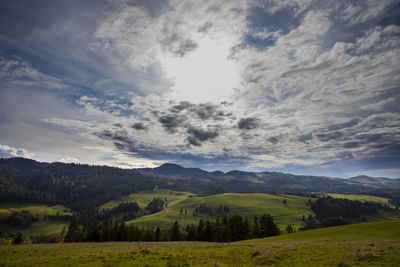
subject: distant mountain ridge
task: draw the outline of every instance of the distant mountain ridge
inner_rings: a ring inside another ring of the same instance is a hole
[[[255,183],[265,183],[272,184],[279,187],[280,183],[286,184],[291,183],[294,188],[296,183],[300,184],[311,183],[319,181],[325,181],[334,184],[338,184],[343,183],[349,185],[361,185],[376,188],[386,187],[391,188],[400,188],[400,178],[394,179],[379,177],[371,177],[363,175],[358,176],[347,179],[319,176],[296,175],[277,172],[249,172],[237,170],[233,170],[225,173],[221,171],[216,171],[210,172],[197,168],[186,168],[177,164],[171,163],[166,163],[154,168],[140,168],[135,170],[144,174],[162,176],[178,179],[194,179],[207,181],[214,180],[234,180],[247,181]]]
[[[34,202],[54,204],[60,204],[85,212],[105,202],[142,190],[150,190],[157,187],[171,190],[192,192],[203,195],[208,195],[224,193],[283,193],[296,194],[333,193],[356,194],[368,194],[390,198],[394,204],[400,205],[400,179],[376,178],[361,176],[345,179],[317,176],[296,175],[274,172],[248,172],[236,170],[227,172],[217,171],[210,172],[197,168],[186,168],[176,164],[168,163],[155,168],[123,169],[114,167],[67,163],[43,163],[23,158],[10,158],[8,159],[0,159],[0,201],[7,202]]]

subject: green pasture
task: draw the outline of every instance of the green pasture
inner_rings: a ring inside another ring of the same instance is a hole
[[[274,237],[230,243],[182,242],[153,242],[149,243],[137,242],[75,243],[8,245],[0,245],[0,266],[7,266],[165,266],[297,266],[399,266],[400,260],[400,222],[379,222],[342,226],[301,232]]]
[[[381,197],[374,196],[368,195],[361,195],[343,194],[337,194],[331,193],[329,194],[325,194],[326,196],[330,196],[334,198],[338,198],[352,200],[356,200],[364,202],[375,202],[383,204],[389,204],[389,199]]]
[[[198,205],[205,204],[214,209],[221,205],[228,205],[230,210],[231,215],[235,214],[252,217],[257,216],[259,217],[264,214],[271,214],[277,224],[282,228],[288,224],[292,224],[297,228],[302,225],[302,215],[314,214],[310,208],[306,205],[308,198],[299,196],[289,195],[277,195],[257,193],[243,194],[228,193],[201,197],[189,197],[170,204],[167,209],[157,213],[141,217],[128,222],[136,224],[140,226],[148,227],[153,226],[158,226],[162,228],[168,228],[177,220],[181,226],[193,223],[197,223],[199,219],[216,219],[216,216],[209,216],[205,214],[198,214],[198,216],[193,216],[193,212]],[[283,203],[286,199],[286,204]]]
[[[180,192],[167,189],[156,189],[148,191],[142,191],[137,193],[133,193],[126,196],[124,196],[117,200],[113,200],[104,204],[99,207],[99,209],[111,209],[117,206],[122,203],[131,202],[137,202],[139,206],[143,208],[154,198],[160,198],[164,200],[167,199],[168,204],[170,205],[180,200],[188,198],[190,196],[194,196],[195,194],[187,192]]]
[[[6,203],[2,202],[4,203],[0,203],[0,214],[8,214],[12,212],[13,211],[18,211],[25,210],[30,212],[34,215],[38,214],[43,216],[46,215],[70,215],[72,214],[71,210],[61,205],[58,205],[50,206],[46,204],[30,203],[18,204],[20,203]]]

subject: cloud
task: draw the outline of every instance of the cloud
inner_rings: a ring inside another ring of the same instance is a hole
[[[183,57],[187,55],[189,53],[195,50],[199,45],[194,41],[190,39],[187,39],[183,41],[179,43],[179,44],[176,48],[172,48],[172,53],[176,56]]]
[[[208,1],[139,1],[71,2],[65,3],[56,0],[40,5],[28,3],[24,6],[9,2],[0,3],[0,54],[0,120],[3,126],[0,144],[18,144],[42,155],[44,150],[50,151],[42,158],[55,160],[77,154],[81,162],[105,162],[119,166],[135,166],[135,160],[142,165],[154,166],[160,161],[199,162],[208,168],[213,165],[229,163],[242,168],[296,170],[313,166],[322,170],[338,170],[347,163],[366,168],[373,158],[381,165],[398,163],[399,143],[400,26],[397,18],[400,10],[398,1],[354,1],[331,2],[302,0]]]
[[[5,145],[1,145],[0,143],[0,158],[20,157],[31,158],[35,156],[35,154],[25,149],[21,148],[16,148]]]
[[[133,129],[138,130],[146,130],[148,129],[143,123],[139,122],[135,123],[132,125],[132,127]]]
[[[202,142],[214,139],[215,138],[219,135],[218,132],[214,131],[209,131],[198,129],[193,128],[189,128],[187,131],[189,135],[188,138],[188,142],[192,145],[197,146],[201,146],[201,142]]]
[[[242,118],[238,123],[238,128],[242,130],[249,130],[257,128],[259,126],[257,118]]]
[[[159,122],[161,123],[165,130],[169,132],[170,133],[174,133],[178,130],[176,129],[181,126],[184,120],[184,118],[180,116],[166,115],[164,115],[158,118]]]
[[[59,162],[68,163],[80,163],[79,159],[77,159],[73,157],[66,155],[58,161],[61,161]]]
[[[30,64],[20,58],[16,57],[8,59],[0,57],[0,83],[4,86],[11,87],[16,86],[31,87],[50,90],[61,89],[66,89],[67,87],[62,84],[60,80],[51,76],[42,73],[36,69],[30,66]]]

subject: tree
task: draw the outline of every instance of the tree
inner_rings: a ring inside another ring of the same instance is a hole
[[[160,241],[161,232],[159,227],[158,226],[155,232],[155,236],[154,241],[156,241],[156,242]]]
[[[260,229],[258,219],[256,215],[254,218],[254,222],[252,230],[252,233],[254,237],[260,237]]]
[[[160,198],[153,198],[153,199],[145,208],[145,209],[150,211],[150,213],[154,213],[158,212],[162,210],[164,206],[164,201]]]
[[[285,227],[285,231],[288,233],[292,233],[296,231],[295,230],[293,226],[291,225],[293,224],[289,224]]]
[[[102,223],[101,230],[100,241],[106,242],[111,240],[112,230],[111,232],[111,227],[108,221],[106,220]]]
[[[192,224],[188,227],[187,232],[187,240],[190,241],[196,241],[196,229],[194,225],[195,224]]]
[[[179,241],[181,237],[180,229],[179,225],[177,221],[175,221],[175,223],[173,225],[171,232],[171,241]]]
[[[94,222],[90,223],[89,224],[87,230],[87,235],[86,240],[89,241],[96,242],[100,241],[100,232],[99,228],[98,223]]]
[[[204,233],[203,237],[204,241],[211,242],[213,241],[213,237],[214,235],[211,223],[207,220],[205,224]]]
[[[12,242],[14,244],[22,244],[24,240],[22,233],[19,232],[15,238]]]
[[[197,231],[197,240],[200,241],[204,241],[203,237],[204,229],[204,222],[201,218],[198,224]]]
[[[69,225],[67,234],[64,241],[67,242],[77,242],[82,240],[80,240],[81,236],[81,232],[75,216]]]
[[[232,234],[230,228],[226,225],[222,225],[221,229],[221,233],[220,235],[221,237],[221,241],[224,242],[228,242],[232,241]]]
[[[260,220],[260,233],[261,237],[265,237],[277,235],[279,234],[279,230],[276,224],[274,224],[273,219],[270,214],[263,214]]]

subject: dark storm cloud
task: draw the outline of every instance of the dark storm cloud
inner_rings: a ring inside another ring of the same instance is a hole
[[[131,127],[136,130],[147,130],[147,128],[143,123],[139,122],[138,123],[134,123]]]
[[[222,120],[226,118],[232,118],[232,114],[228,112],[226,112],[220,107],[226,104],[217,105],[209,103],[194,104],[187,101],[183,101],[178,104],[179,105],[174,105],[173,107],[169,109],[170,112],[175,113],[186,112],[196,116],[197,117],[202,120],[206,120],[210,119],[215,120]]]
[[[201,143],[206,141],[211,140],[215,138],[219,135],[217,131],[207,131],[190,127],[187,131],[187,132],[189,135],[187,138],[188,142],[192,145],[197,146],[201,146]]]
[[[215,120],[219,120],[225,118],[223,117],[228,117],[232,115],[228,113],[226,113],[220,109],[217,105],[209,104],[200,104],[196,106],[191,110],[200,118],[200,119],[205,120],[212,118]]]
[[[170,110],[171,112],[176,113],[180,112],[181,111],[186,110],[195,106],[195,104],[193,104],[187,101],[181,101],[178,105],[174,105]]]
[[[167,132],[171,133],[175,133],[177,130],[177,128],[181,126],[184,120],[182,116],[170,115],[164,115],[160,117],[159,116],[158,120]]]
[[[104,130],[104,131],[99,133],[95,133],[95,135],[103,139],[106,139],[111,140],[115,142],[119,142],[128,143],[132,142],[130,138],[128,136],[127,132],[122,130],[120,131],[113,132],[109,130]]]
[[[249,130],[257,128],[259,126],[258,119],[253,117],[249,117],[247,118],[243,118],[238,122],[237,127],[242,130]]]
[[[112,141],[115,147],[124,154],[157,160],[168,161],[189,166],[195,166],[206,169],[217,164],[222,170],[231,170],[232,164],[243,164],[243,162],[251,161],[251,158],[248,157],[231,155],[226,149],[224,153],[219,155],[211,154],[198,155],[186,152],[182,152],[184,148],[182,147],[175,147],[171,149],[160,148],[145,144],[141,144],[128,135],[126,131],[119,131],[113,132],[107,130],[100,133],[96,133],[95,135],[103,139]],[[207,139],[216,134],[208,133],[205,131],[193,130],[193,138],[200,140],[196,138]]]
[[[187,101],[183,101],[168,109],[169,113],[154,111],[153,114],[161,124],[164,129],[169,133],[176,134],[178,128],[186,129],[186,133],[181,131],[180,134],[188,134],[182,137],[191,145],[196,146],[201,146],[202,143],[216,138],[220,133],[221,126],[218,122],[228,118],[233,118],[232,114],[223,110],[220,105],[211,104],[211,103],[194,104]],[[208,129],[206,130],[202,129],[204,121],[209,120]]]

